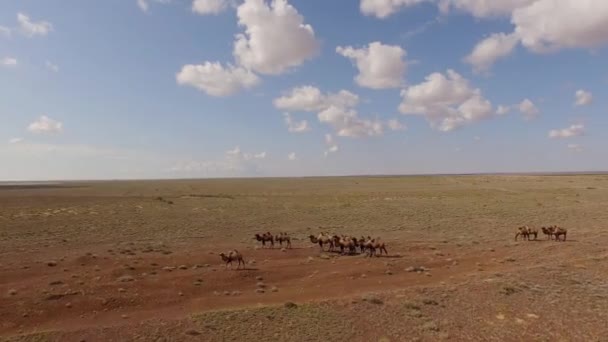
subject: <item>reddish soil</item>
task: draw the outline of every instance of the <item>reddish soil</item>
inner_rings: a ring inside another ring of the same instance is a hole
[[[176,319],[208,310],[278,304],[288,301],[303,302],[350,297],[375,290],[380,287],[385,291],[410,286],[432,284],[460,277],[476,270],[476,264],[490,258],[502,258],[501,252],[463,254],[457,247],[443,244],[439,253],[422,244],[407,247],[388,243],[392,255],[368,258],[363,255],[342,256],[337,253],[324,253],[330,259],[321,259],[319,248],[303,241],[294,242],[294,249],[239,247],[248,263],[244,270],[226,269],[216,252],[204,252],[209,249],[193,243],[154,250],[146,250],[147,245],[129,245],[119,248],[115,245],[75,248],[67,244],[40,248],[27,259],[21,254],[15,254],[15,259],[5,259],[0,291],[7,294],[10,288],[18,292],[13,296],[0,297],[0,329],[5,334],[52,330],[70,331],[90,327],[120,325],[126,320],[141,321],[150,319],[170,317]],[[429,272],[406,272],[406,268],[415,265],[425,265]],[[259,276],[265,285],[265,293],[256,293]],[[228,250],[229,246],[214,245],[214,251]],[[47,266],[48,261],[55,261],[57,266]],[[450,259],[458,254],[458,263]]]

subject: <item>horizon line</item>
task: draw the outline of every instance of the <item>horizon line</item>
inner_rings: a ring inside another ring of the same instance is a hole
[[[17,180],[0,180],[0,184],[29,183],[47,183],[88,182],[146,181],[178,181],[182,180],[186,181],[199,180],[227,180],[260,179],[294,179],[317,178],[323,178],[374,177],[378,178],[401,177],[426,177],[457,176],[525,176],[529,175],[542,176],[579,175],[608,175],[608,171],[600,170],[602,171],[533,171],[511,172],[482,172],[448,173],[423,173],[401,174],[355,174],[333,175],[291,176],[238,176],[232,177],[228,176],[218,177],[190,177],[168,178],[107,178],[85,179],[58,179],[36,180],[27,179]]]

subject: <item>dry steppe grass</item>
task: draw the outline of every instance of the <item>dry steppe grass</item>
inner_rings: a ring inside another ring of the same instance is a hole
[[[608,336],[608,285],[608,250],[608,175],[489,175],[473,176],[350,177],[287,179],[249,179],[67,183],[59,187],[0,187],[0,336],[12,341],[183,340],[220,341],[262,340],[299,341],[341,340],[360,341],[433,341],[442,340],[517,341],[599,341]],[[389,257],[369,258],[322,253],[306,237],[321,231],[342,234],[379,236],[388,243]],[[568,228],[568,242],[546,241],[541,234],[538,241],[512,241],[516,228],[522,225],[538,226],[554,224]],[[266,231],[290,233],[293,250],[261,249],[252,235]],[[217,253],[237,247],[248,262],[246,271],[226,271]]]

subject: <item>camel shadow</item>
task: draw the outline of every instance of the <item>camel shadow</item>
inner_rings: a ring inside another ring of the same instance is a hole
[[[403,258],[403,256],[399,255],[378,255],[380,256],[376,256],[381,258],[398,259]]]
[[[235,269],[229,269],[227,270],[242,271],[258,271],[259,269],[259,268],[243,267],[245,268]]]

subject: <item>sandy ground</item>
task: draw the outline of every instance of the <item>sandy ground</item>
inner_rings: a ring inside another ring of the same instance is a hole
[[[367,178],[297,180],[251,180],[167,182],[130,182],[73,184],[69,187],[16,187],[0,190],[0,337],[13,341],[106,341],[243,340],[318,341],[322,340],[381,341],[493,340],[498,341],[604,341],[608,335],[608,248],[608,232],[602,228],[608,215],[608,176],[488,176],[484,177]],[[305,237],[322,230],[345,234],[381,236],[388,245],[389,255],[378,258],[322,252]],[[542,234],[537,241],[513,241],[517,224],[539,225],[547,221],[569,228],[567,242],[548,241]],[[293,238],[293,249],[261,248],[252,237],[254,232],[287,231]],[[244,270],[225,269],[217,253],[234,248],[242,252],[248,264]]]

